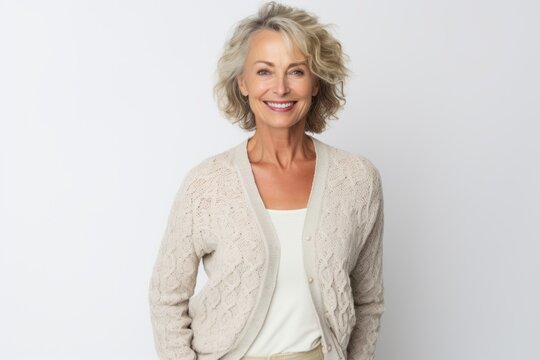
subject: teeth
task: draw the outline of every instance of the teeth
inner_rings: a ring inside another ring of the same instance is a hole
[[[292,102],[280,104],[278,103],[267,102],[268,105],[272,107],[279,108],[286,108],[291,106],[295,103]]]

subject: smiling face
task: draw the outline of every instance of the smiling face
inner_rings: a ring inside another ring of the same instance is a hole
[[[292,53],[288,52],[285,40],[282,34],[276,31],[264,29],[257,32],[252,35],[248,52],[244,63],[243,72],[238,78],[238,85],[241,92],[244,96],[248,96],[250,107],[254,114],[257,126],[284,127],[290,127],[301,122],[302,129],[313,98],[318,92],[318,82],[309,70],[306,62],[306,58],[298,48],[294,45]]]

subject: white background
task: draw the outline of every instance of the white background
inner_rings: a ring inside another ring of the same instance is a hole
[[[0,1],[0,359],[155,359],[148,307],[148,283],[174,194],[187,170],[201,160],[234,145],[251,135],[226,121],[219,113],[212,95],[216,60],[235,22],[257,10],[260,1],[51,1]],[[540,300],[540,144],[540,76],[539,3],[531,0],[494,0],[326,1],[287,1],[315,13],[323,23],[334,23],[334,33],[342,42],[354,74],[346,88],[348,102],[338,121],[331,121],[327,132],[315,136],[330,144],[367,156],[381,171],[385,196],[384,270],[386,303],[377,350],[378,360],[540,359]],[[199,289],[205,277],[200,271]]]

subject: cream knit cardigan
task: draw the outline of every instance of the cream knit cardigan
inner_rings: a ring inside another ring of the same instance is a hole
[[[247,138],[239,144],[200,162],[185,175],[175,197],[150,281],[149,298],[155,346],[160,359],[179,360],[238,360],[243,356],[261,329],[275,288],[280,256],[279,241],[256,185],[247,153]],[[325,360],[373,360],[384,305],[382,261],[383,215],[383,194],[379,171],[367,158],[332,146],[308,135],[314,142],[316,154],[315,174],[307,206],[303,235],[303,263],[321,331]],[[202,259],[208,279],[203,288],[193,297],[199,264]]]

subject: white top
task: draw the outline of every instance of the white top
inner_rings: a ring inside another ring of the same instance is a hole
[[[266,356],[279,353],[308,351],[317,346],[320,341],[321,334],[303,263],[302,234],[307,208],[302,209],[284,210],[266,209],[271,217],[273,225],[280,243],[280,260],[276,287],[272,297],[267,316],[260,331],[248,350],[245,356]]]

